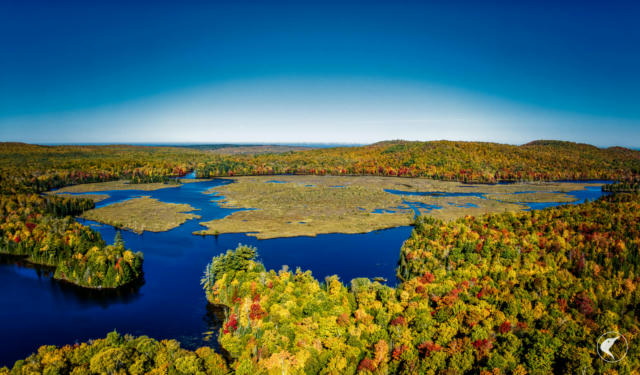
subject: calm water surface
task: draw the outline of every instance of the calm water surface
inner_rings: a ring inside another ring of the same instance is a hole
[[[111,330],[138,335],[147,335],[157,339],[174,338],[180,340],[183,347],[192,348],[204,345],[216,345],[216,332],[220,325],[220,317],[208,308],[200,280],[206,264],[215,256],[242,243],[257,247],[260,259],[267,269],[279,269],[285,264],[292,268],[310,269],[315,277],[322,281],[325,276],[336,274],[345,282],[357,277],[385,277],[390,285],[395,285],[395,269],[401,245],[411,232],[411,227],[402,227],[362,234],[330,234],[313,237],[302,237],[260,240],[244,234],[222,234],[218,236],[196,236],[191,233],[203,228],[198,223],[230,215],[234,210],[218,207],[214,197],[201,193],[211,187],[231,183],[227,180],[215,180],[186,184],[154,191],[109,191],[110,198],[97,204],[101,206],[144,195],[166,202],[187,203],[198,209],[197,213],[202,219],[190,220],[181,226],[170,231],[159,233],[146,232],[140,235],[127,231],[121,232],[128,248],[144,252],[144,283],[116,292],[103,292],[87,290],[53,280],[49,269],[31,266],[13,257],[0,257],[0,320],[2,324],[0,331],[0,365],[12,365],[15,360],[26,357],[41,345],[63,345],[103,337]],[[84,220],[79,220],[95,228],[110,243],[116,233],[113,227]],[[571,193],[580,199],[595,199],[602,194],[599,187]],[[558,204],[533,204],[534,209]]]

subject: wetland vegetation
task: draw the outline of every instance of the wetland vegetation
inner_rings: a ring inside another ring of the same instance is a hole
[[[247,232],[260,238],[288,237],[305,235],[310,236],[322,233],[359,233],[397,226],[408,225],[412,222],[412,214],[406,210],[376,214],[371,213],[377,209],[393,210],[402,204],[402,198],[385,192],[378,187],[363,183],[338,185],[349,179],[320,178],[310,179],[299,176],[282,176],[284,183],[270,182],[270,178],[258,177],[237,178],[234,183],[213,188],[211,192],[224,196],[223,207],[252,209],[235,212],[225,218],[202,223],[209,228],[198,233],[205,234]]]
[[[130,199],[125,201],[86,211],[82,215],[83,218],[114,226],[115,227],[128,229],[138,233],[146,231],[157,232],[166,231],[177,227],[188,220],[201,217],[190,212],[196,209],[188,204],[165,203],[147,196],[141,196],[143,197]]]
[[[66,186],[51,192],[57,194],[76,193],[100,192],[114,190],[138,190],[149,191],[161,189],[173,186],[179,186],[181,183],[176,180],[171,180],[170,182],[134,183],[127,180],[117,180],[115,181],[100,182]]]
[[[497,200],[505,202],[520,203],[536,203],[559,202],[563,202],[567,203],[576,201],[577,199],[564,193],[554,192],[522,192],[524,193],[510,194],[486,194],[487,199]]]
[[[583,189],[587,186],[601,186],[599,184],[551,183],[527,183],[483,185],[467,185],[454,182],[415,178],[359,176],[281,176],[238,177],[233,179],[234,183],[213,188],[210,192],[224,197],[220,202],[224,207],[249,209],[235,212],[226,217],[203,223],[208,229],[196,233],[210,234],[247,232],[261,239],[304,235],[313,236],[322,233],[358,233],[411,224],[414,214],[425,214],[449,221],[467,215],[479,216],[486,213],[527,210],[528,207],[520,202],[572,202],[577,198],[561,193]]]

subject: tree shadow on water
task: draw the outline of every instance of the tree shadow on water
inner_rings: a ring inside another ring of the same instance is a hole
[[[56,299],[71,302],[85,307],[98,306],[105,308],[112,304],[117,303],[129,304],[141,297],[140,290],[144,283],[144,276],[133,282],[114,289],[109,288],[105,289],[95,289],[82,287],[63,280],[58,280],[53,277],[55,272],[55,267],[30,263],[24,256],[0,254],[0,267],[4,268],[8,268],[15,273],[32,280],[36,280],[40,288],[48,288],[52,296]]]

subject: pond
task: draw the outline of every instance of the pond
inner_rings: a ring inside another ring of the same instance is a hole
[[[13,364],[15,360],[26,357],[42,345],[64,345],[102,337],[114,329],[122,333],[151,336],[157,339],[174,338],[181,341],[183,347],[194,348],[204,345],[217,346],[216,336],[221,317],[208,307],[200,282],[205,267],[212,257],[235,247],[240,243],[257,247],[259,256],[267,269],[280,270],[285,263],[291,269],[298,267],[311,270],[316,278],[323,281],[325,276],[337,274],[345,283],[356,277],[384,277],[389,285],[396,285],[395,269],[401,245],[410,234],[412,227],[401,227],[361,234],[328,234],[311,237],[280,238],[264,240],[242,234],[223,234],[216,236],[198,236],[191,233],[204,228],[198,223],[230,215],[234,210],[219,207],[215,200],[221,198],[203,194],[206,189],[231,182],[225,179],[189,183],[154,191],[107,191],[109,198],[97,204],[98,207],[140,196],[150,196],[165,202],[190,204],[202,218],[190,220],[173,230],[158,233],[148,232],[139,235],[128,231],[121,232],[127,247],[144,253],[144,283],[113,292],[104,292],[87,290],[53,280],[50,269],[32,266],[14,257],[1,257],[0,262],[0,298],[2,302],[0,340],[4,344],[0,354],[0,366]],[[112,242],[116,232],[113,227],[79,219],[99,232],[107,242]],[[598,189],[570,193],[581,199],[594,199],[602,194]]]

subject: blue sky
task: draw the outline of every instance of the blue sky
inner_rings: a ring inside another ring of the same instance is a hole
[[[0,6],[0,140],[35,142],[320,142],[368,143],[386,139],[450,139],[521,143],[536,139],[564,139],[601,145],[639,146],[640,136],[640,7],[637,2],[607,1],[442,1],[299,1],[221,2],[67,1],[45,2],[4,0]]]

